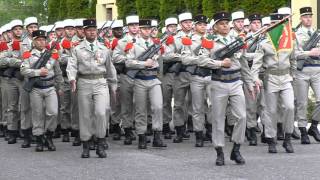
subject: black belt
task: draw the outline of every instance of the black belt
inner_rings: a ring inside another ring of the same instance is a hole
[[[36,85],[35,83],[34,88],[42,89],[46,89],[54,86],[53,84],[45,86]]]
[[[157,78],[158,77],[154,75],[148,76],[142,76],[136,75],[135,77],[136,79],[145,80],[152,80]]]

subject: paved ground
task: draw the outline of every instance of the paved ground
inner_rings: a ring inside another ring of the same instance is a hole
[[[278,154],[268,154],[266,145],[260,144],[256,147],[242,146],[241,151],[246,160],[246,164],[242,166],[237,165],[229,159],[231,144],[227,142],[227,146],[225,149],[226,165],[222,167],[215,166],[215,152],[211,144],[207,143],[204,148],[194,148],[194,139],[186,141],[182,144],[174,144],[167,140],[168,148],[164,150],[150,147],[146,150],[138,150],[136,143],[131,146],[126,146],[122,145],[122,141],[117,142],[109,140],[110,149],[108,151],[108,157],[105,159],[96,158],[95,152],[91,151],[91,159],[80,159],[81,147],[72,147],[70,143],[63,143],[56,139],[55,143],[57,147],[57,152],[44,152],[38,153],[34,152],[34,148],[24,149],[20,149],[21,139],[18,144],[13,145],[9,145],[0,138],[0,180],[14,180],[16,179],[31,180],[81,179],[85,180],[102,179],[133,179],[142,180],[163,179],[167,180],[172,179],[178,180],[201,179],[251,179],[255,180],[272,179],[278,180],[285,179],[295,180],[308,179],[319,179],[318,174],[320,166],[320,144],[314,143],[310,145],[300,145],[298,141],[294,141],[295,154],[289,154],[285,153],[279,142],[278,149]]]

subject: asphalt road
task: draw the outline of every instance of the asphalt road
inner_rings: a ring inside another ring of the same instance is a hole
[[[219,179],[250,179],[255,180],[272,179],[276,180],[287,179],[291,180],[314,179],[319,179],[320,155],[320,145],[312,140],[312,145],[301,145],[299,140],[293,141],[295,153],[291,154],[287,154],[281,146],[282,142],[278,142],[278,154],[268,154],[266,145],[260,143],[257,147],[250,147],[246,144],[241,147],[241,152],[246,160],[246,165],[237,165],[229,159],[232,144],[228,142],[224,150],[225,153],[226,165],[221,167],[215,166],[215,162],[216,154],[213,147],[210,143],[206,143],[204,148],[194,148],[194,137],[181,144],[174,144],[170,141],[166,141],[169,146],[165,149],[157,149],[149,146],[147,150],[137,150],[137,140],[130,146],[124,146],[122,141],[117,141],[108,140],[110,147],[107,152],[108,156],[106,159],[97,158],[95,152],[91,150],[91,158],[87,159],[81,159],[80,156],[82,151],[82,147],[72,147],[70,143],[62,143],[60,139],[55,139],[55,143],[57,147],[57,152],[35,152],[34,147],[26,149],[20,149],[21,139],[18,144],[8,145],[2,137],[0,140],[0,180],[57,180],[71,180],[76,179],[91,180],[103,179],[108,180],[117,179],[158,180],[186,180],[193,179],[198,180]]]

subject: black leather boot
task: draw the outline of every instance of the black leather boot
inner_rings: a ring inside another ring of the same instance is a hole
[[[183,142],[183,135],[184,127],[183,129],[184,126],[185,125],[181,126],[177,126],[175,127],[176,131],[176,137],[173,139],[173,143],[179,143]]]
[[[277,123],[277,140],[284,140],[284,135],[283,124],[281,123]]]
[[[106,158],[107,156],[106,152],[105,151],[104,142],[105,144],[105,138],[97,138],[97,144],[98,142],[97,146],[96,153],[97,154],[99,158]]]
[[[69,130],[67,129],[61,129],[62,135],[62,142],[70,142]]]
[[[203,147],[204,146],[203,135],[203,131],[197,131],[195,132],[196,140],[195,147]]]
[[[243,157],[241,156],[240,151],[240,144],[237,144],[235,142],[231,153],[230,160],[232,160],[236,162],[236,163],[240,165],[245,164],[245,161]]]
[[[276,145],[276,141],[275,138],[267,138],[268,148],[268,152],[271,153],[277,153]]]
[[[124,145],[131,145],[132,143],[132,141],[131,128],[126,128],[124,129],[125,133],[125,136]]]
[[[224,155],[222,147],[217,147],[215,148],[217,153],[216,164],[218,166],[223,166],[224,164]]]
[[[72,144],[72,146],[81,146],[81,141],[80,137],[79,130],[72,130],[74,136],[74,140]]]
[[[0,127],[0,138],[5,137],[5,129],[4,125],[1,124]]]
[[[81,155],[81,158],[89,158],[90,156],[89,141],[83,141],[83,151]]]
[[[131,140],[134,141],[136,140],[136,136],[134,132],[135,130],[135,129],[131,127],[130,130]]]
[[[305,127],[299,127],[300,132],[301,136],[301,144],[310,144],[310,140],[306,129]]]
[[[54,144],[53,143],[53,139],[52,141],[54,132],[48,131],[46,133],[46,144],[49,151],[56,151],[56,148]]]
[[[314,137],[314,139],[318,142],[320,142],[320,135],[319,131],[317,127],[318,123],[318,121],[312,120],[312,123],[308,131],[308,134],[313,137]]]
[[[42,152],[44,148],[44,136],[42,135],[38,135],[40,136],[35,136],[36,138],[36,146],[35,151],[38,152]]]
[[[113,139],[114,141],[118,141],[121,140],[121,128],[119,124],[114,124],[113,127]]]
[[[290,133],[286,133],[285,136],[284,143],[283,141],[283,146],[285,149],[287,153],[294,153],[294,152],[291,142],[291,138],[292,134]]]
[[[139,138],[138,143],[138,149],[147,149],[146,135],[144,134],[140,134],[137,136],[139,136],[138,140]]]
[[[61,136],[61,125],[59,125],[61,124],[57,125],[57,127],[54,133],[53,139],[54,138],[60,138]]]
[[[212,124],[207,123],[205,124],[206,132],[204,137],[204,141],[208,141],[212,142]]]
[[[164,143],[163,142],[161,138],[161,132],[159,131],[154,131],[154,136],[152,146],[155,147],[166,147],[168,146]]]
[[[24,138],[23,138],[24,140],[21,146],[21,148],[27,148],[31,147],[32,135],[32,129],[30,128],[28,129],[22,130],[23,135],[24,133]]]
[[[187,132],[191,133],[192,131],[193,133],[193,123],[192,116],[190,115],[188,115],[187,124]]]
[[[152,124],[148,124],[147,126],[147,130],[145,134],[148,136],[152,136],[153,132],[152,128]]]
[[[170,127],[169,123],[165,123],[167,124],[163,124],[163,131],[164,139],[172,139],[172,136],[170,131]]]
[[[9,135],[8,144],[13,144],[17,143],[17,139],[18,131],[12,130],[10,130],[8,131]]]
[[[263,129],[261,135],[261,143],[268,143],[268,141],[266,137],[265,136],[265,128],[263,124]]]
[[[254,127],[249,129],[250,137],[249,146],[257,146],[257,141],[256,128]]]
[[[190,138],[190,134],[188,130],[187,130],[185,125],[182,127],[183,129],[182,133],[183,131],[182,136],[184,139],[189,139]]]
[[[297,140],[301,138],[295,127],[294,128],[292,135],[292,138]]]

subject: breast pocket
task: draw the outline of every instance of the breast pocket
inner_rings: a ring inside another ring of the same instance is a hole
[[[96,50],[95,57],[95,62],[99,65],[105,64],[106,58],[106,54],[103,52],[98,50],[97,52]]]

